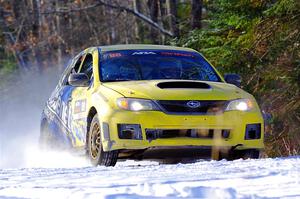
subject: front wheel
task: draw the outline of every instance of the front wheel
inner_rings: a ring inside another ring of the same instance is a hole
[[[229,153],[229,158],[227,159],[231,160],[242,159],[240,158],[245,159],[258,159],[260,156],[260,151],[256,149],[249,149],[245,150],[234,150],[230,152]]]
[[[103,150],[101,139],[101,131],[99,119],[97,113],[93,118],[89,128],[87,144],[87,153],[90,160],[93,166],[101,165],[106,166],[115,166],[116,163],[118,158],[118,150],[105,152]]]

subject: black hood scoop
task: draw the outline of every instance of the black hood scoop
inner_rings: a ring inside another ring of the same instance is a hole
[[[212,88],[206,83],[201,82],[183,81],[169,81],[167,82],[162,82],[157,84],[158,87],[162,89],[175,89],[179,88],[188,89],[208,89]]]

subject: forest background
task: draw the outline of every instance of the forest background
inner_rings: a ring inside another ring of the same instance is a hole
[[[9,90],[8,84],[13,84],[18,81],[15,74],[22,75],[34,70],[38,74],[46,73],[53,68],[58,68],[62,70],[68,59],[87,47],[114,44],[162,44],[189,47],[200,51],[222,73],[236,73],[242,76],[242,88],[251,93],[256,97],[266,117],[265,155],[269,157],[283,156],[300,154],[300,0],[294,0],[0,0],[0,94],[4,97]]]

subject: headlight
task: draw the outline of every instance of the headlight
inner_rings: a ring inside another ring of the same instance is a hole
[[[155,110],[159,110],[159,109],[155,103],[153,101],[149,100],[140,99],[130,98],[121,98],[117,99],[117,104],[119,108],[132,111],[146,111]]]
[[[249,99],[238,99],[230,101],[225,110],[226,111],[236,110],[241,111],[249,111],[253,109],[254,105],[254,103]]]

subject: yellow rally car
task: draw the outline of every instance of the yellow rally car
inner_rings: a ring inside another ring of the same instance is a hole
[[[225,80],[208,61],[200,54],[192,49],[169,46],[151,45],[117,45],[111,46],[91,47],[80,53],[70,61],[53,93],[47,102],[42,115],[40,141],[41,145],[52,148],[59,148],[63,147],[84,151],[94,165],[114,166],[118,159],[171,158],[195,158],[207,152],[214,159],[258,158],[260,151],[264,148],[263,140],[264,130],[262,114],[253,96],[239,88],[242,79],[237,75],[231,74],[225,75]]]

